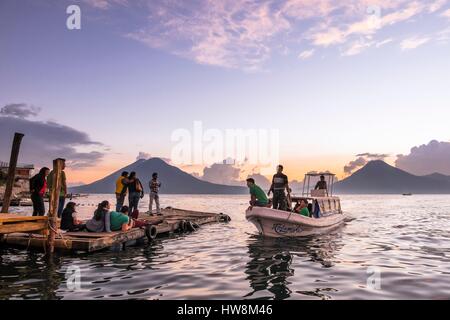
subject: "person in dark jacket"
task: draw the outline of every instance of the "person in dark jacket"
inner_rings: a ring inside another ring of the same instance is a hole
[[[326,176],[322,175],[321,174],[320,179],[317,183],[315,187],[315,190],[327,190],[327,182],[325,181],[325,177]]]
[[[288,195],[290,195],[290,190],[288,181],[288,177],[283,173],[283,169],[284,169],[282,165],[278,165],[277,169],[277,173],[273,176],[272,183],[268,194],[270,197],[270,193],[273,192],[273,209],[285,211],[287,209],[288,205],[285,190],[287,191]]]
[[[128,185],[129,199],[129,208],[130,212],[133,212],[134,210],[138,210],[139,201],[144,197],[144,189],[142,184],[136,175],[136,172],[131,172],[128,178],[128,182],[127,187]]]
[[[47,176],[49,175],[50,169],[44,166],[39,172],[39,173],[34,176],[30,179],[30,186],[31,198],[33,205],[33,216],[44,216],[45,214],[44,196],[47,190]]]
[[[78,218],[76,210],[76,204],[73,202],[69,202],[66,206],[62,213],[61,220],[61,224],[60,229],[72,232],[77,231],[81,231],[85,229],[86,225],[81,222]]]

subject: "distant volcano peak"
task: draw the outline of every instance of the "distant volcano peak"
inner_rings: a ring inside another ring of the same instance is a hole
[[[450,177],[443,175],[416,176],[400,169],[392,166],[381,160],[375,160],[369,162],[362,168],[343,180],[337,183],[335,190],[339,193],[368,194],[400,194],[404,193],[441,194],[446,194],[450,193]]]
[[[247,188],[236,186],[221,185],[208,182],[198,179],[176,167],[169,164],[163,159],[156,157],[147,159],[140,159],[129,165],[120,169],[106,177],[90,184],[71,188],[71,192],[78,193],[113,193],[115,189],[115,180],[120,176],[121,172],[126,171],[130,172],[134,171],[144,186],[145,192],[149,192],[148,182],[149,182],[153,173],[157,172],[161,181],[162,185],[160,189],[161,193],[180,194],[240,194],[247,193]]]

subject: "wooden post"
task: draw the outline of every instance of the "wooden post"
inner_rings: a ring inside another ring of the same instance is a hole
[[[61,178],[62,174],[63,160],[58,159],[53,161],[53,175],[52,188],[50,191],[50,207],[48,216],[49,228],[47,246],[47,253],[54,253],[54,244],[56,233],[57,227],[57,213],[58,209],[61,186]]]
[[[24,134],[16,132],[14,136],[9,165],[8,172],[7,181],[5,191],[1,213],[8,213],[14,184],[17,164],[21,141],[24,136]]]

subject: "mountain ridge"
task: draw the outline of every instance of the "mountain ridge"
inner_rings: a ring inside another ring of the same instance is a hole
[[[138,177],[141,181],[144,187],[144,191],[148,194],[149,190],[148,183],[153,172],[158,172],[159,178],[162,184],[160,190],[161,194],[242,194],[247,193],[247,188],[238,186],[232,186],[216,184],[201,180],[185,172],[178,168],[167,163],[159,158],[151,158],[147,160],[141,159],[114,172],[103,178],[89,184],[69,188],[70,192],[77,193],[92,193],[96,194],[107,193],[114,193],[115,189],[115,182],[123,171],[135,171]]]
[[[424,176],[417,176],[395,167],[391,166],[385,162],[380,160],[376,160],[370,162],[350,176],[336,183],[335,188],[335,192],[343,194],[400,194],[405,193],[428,194],[450,194],[450,177],[442,174],[436,173]]]
[[[402,194],[406,193],[423,194],[450,194],[450,176],[438,173],[421,176],[414,175],[398,168],[392,166],[381,160],[376,160],[368,163],[348,177],[336,183],[334,187],[335,194]],[[146,193],[149,192],[148,182],[153,172],[158,172],[162,185],[160,191],[164,194],[248,194],[247,187],[222,185],[201,180],[189,174],[159,158],[152,158],[147,160],[138,160],[92,183],[69,188],[70,192],[77,193],[114,193],[116,180],[120,175],[122,171],[135,171],[143,184]]]

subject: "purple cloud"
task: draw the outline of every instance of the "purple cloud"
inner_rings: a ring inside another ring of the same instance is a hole
[[[395,163],[397,167],[401,169],[417,175],[425,175],[435,173],[439,173],[447,175],[450,175],[450,142],[441,142],[434,140],[429,143],[412,148],[409,154],[405,155],[398,155]]]
[[[21,162],[32,163],[38,167],[51,165],[53,159],[63,157],[67,159],[68,166],[79,168],[94,166],[103,158],[103,151],[98,149],[103,147],[102,143],[91,140],[87,134],[70,127],[53,122],[35,121],[25,119],[26,116],[35,115],[28,106],[21,104],[16,104],[20,107],[9,108],[3,107],[0,116],[0,152],[5,158],[1,160],[7,161],[9,157],[12,138],[15,132],[20,132],[25,134],[20,153],[20,158]]]
[[[21,103],[12,103],[14,104],[9,104],[0,109],[0,116],[11,116],[21,118],[27,118],[32,116],[36,116],[40,113],[41,109],[37,107],[33,106],[28,106],[27,104]]]
[[[356,157],[358,157],[354,160],[349,162],[348,164],[344,166],[344,173],[348,175],[351,174],[358,169],[366,165],[368,162],[376,160],[382,160],[384,161],[390,155],[386,154],[374,153],[370,153],[366,153],[357,154]]]
[[[406,23],[421,16],[431,15],[435,18],[443,19],[443,8],[448,2],[444,0],[428,1],[423,0],[411,1],[407,0],[389,1],[352,0],[348,1],[322,0],[276,0],[260,1],[256,0],[240,1],[231,0],[168,1],[157,0],[126,4],[129,8],[133,6],[144,15],[145,24],[125,33],[126,37],[133,39],[153,48],[157,48],[202,64],[231,68],[238,68],[251,71],[261,70],[272,55],[290,52],[302,59],[310,58],[318,49],[336,46],[343,56],[352,56],[371,48],[379,48],[394,40],[380,35],[382,30],[400,23]],[[103,9],[119,5],[123,7],[123,1],[115,0],[86,0],[96,7]],[[403,35],[402,47],[410,46],[409,35]],[[426,37],[431,40],[437,34]],[[293,42],[288,39],[299,39]],[[297,46],[301,41],[302,47]]]

